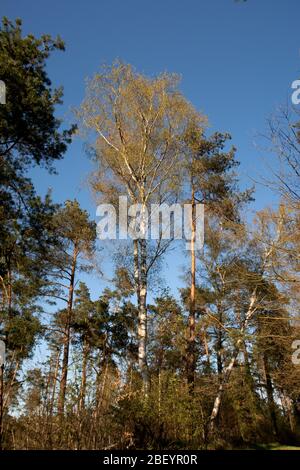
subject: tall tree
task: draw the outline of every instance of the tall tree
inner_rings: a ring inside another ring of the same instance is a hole
[[[53,240],[50,221],[56,208],[52,203],[49,195],[43,200],[36,196],[34,186],[26,173],[33,165],[42,165],[51,170],[55,161],[62,158],[74,129],[60,131],[61,121],[55,117],[56,106],[62,102],[62,90],[53,90],[46,69],[47,60],[55,50],[63,50],[64,46],[60,38],[53,40],[48,34],[36,39],[33,35],[23,36],[21,19],[13,23],[4,17],[0,29],[0,78],[6,85],[6,103],[0,106],[0,234],[1,247],[0,254],[1,330],[5,332],[9,357],[13,358],[11,367],[7,365],[6,371],[8,375],[13,371],[9,381],[8,395],[15,383],[21,361],[32,351],[41,326],[37,317],[40,311],[36,301],[42,295],[46,276],[44,258],[46,248]]]
[[[24,168],[35,164],[42,164],[51,167],[54,161],[61,159],[69,142],[73,129],[60,131],[61,121],[54,116],[55,107],[62,102],[62,89],[52,90],[51,82],[46,71],[46,63],[52,52],[56,50],[64,50],[64,43],[59,37],[54,40],[48,35],[44,35],[40,38],[36,38],[32,35],[22,37],[22,23],[20,19],[13,23],[6,18],[3,18],[0,30],[0,61],[1,67],[0,77],[6,86],[6,104],[0,107],[0,151],[1,171],[5,171],[11,182],[15,175],[19,175]]]
[[[134,71],[131,66],[116,62],[112,67],[106,67],[91,80],[87,91],[87,95],[79,113],[85,127],[96,133],[97,137],[93,146],[95,160],[98,166],[94,187],[97,191],[101,191],[110,196],[114,193],[127,195],[132,204],[139,204],[141,225],[139,233],[133,229],[133,243],[134,275],[139,315],[138,333],[139,341],[139,351],[138,355],[139,365],[145,387],[148,381],[147,374],[146,346],[147,338],[147,296],[149,271],[158,257],[165,249],[160,238],[154,251],[154,256],[150,257],[147,240],[148,226],[147,214],[150,209],[150,203],[170,202],[180,179],[179,162],[182,156],[182,136],[191,117],[198,122],[203,120],[179,92],[177,87],[178,79],[174,75],[163,74],[155,78],[148,78]]]
[[[59,320],[63,327],[63,350],[58,411],[62,414],[64,409],[68,371],[70,340],[72,319],[73,317],[73,308],[75,281],[76,274],[78,270],[87,269],[88,265],[84,264],[83,260],[91,260],[95,247],[96,230],[95,223],[89,220],[89,216],[87,212],[81,209],[77,201],[67,201],[64,207],[59,210],[55,215],[53,219],[53,228],[60,242],[53,250],[48,252],[49,274],[49,282],[54,286],[53,295],[65,302],[66,306],[60,313]]]
[[[207,139],[203,133],[203,129],[191,122],[184,136],[186,161],[184,163],[188,178],[188,185],[190,193],[190,202],[192,207],[191,214],[191,275],[188,329],[188,340],[186,361],[187,365],[187,380],[193,386],[196,366],[195,340],[196,290],[196,255],[197,247],[195,242],[197,221],[196,216],[196,205],[200,203],[205,204],[206,214],[218,214],[221,220],[238,220],[240,206],[251,199],[251,189],[241,193],[237,186],[237,179],[234,170],[239,164],[235,157],[235,150],[234,146],[226,152],[227,141],[231,139],[229,134],[216,133]]]

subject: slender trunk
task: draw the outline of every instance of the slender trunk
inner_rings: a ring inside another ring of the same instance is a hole
[[[229,363],[223,370],[223,374],[222,379],[219,385],[218,390],[210,417],[209,426],[209,432],[213,432],[216,420],[219,414],[221,404],[223,395],[224,389],[230,378],[231,373],[236,363],[241,348],[243,344],[243,340],[241,337],[237,342],[231,359]],[[241,329],[241,334],[243,335],[248,326],[250,320],[255,312],[255,304],[257,300],[257,293],[256,295],[257,288],[255,288],[252,293],[247,313],[246,314],[244,323]]]
[[[147,297],[147,268],[146,263],[147,257],[146,244],[146,240],[140,240],[141,254],[140,261],[141,267],[140,274],[140,303],[139,307],[138,330],[138,359],[139,367],[142,377],[144,388],[146,392],[148,385],[148,380],[147,359],[146,354],[147,332],[147,305],[146,301]]]
[[[49,408],[49,412],[47,418],[47,445],[49,449],[53,449],[53,431],[52,433],[53,425],[53,417],[54,405],[56,390],[56,386],[58,378],[60,359],[60,350],[58,350],[55,362],[55,367],[54,372],[52,376],[51,387],[52,388],[51,393]]]
[[[146,351],[147,343],[147,243],[146,239],[147,233],[147,227],[148,221],[146,217],[146,211],[144,190],[142,187],[141,194],[142,204],[140,229],[142,238],[134,241],[134,273],[138,307],[138,365],[142,377],[144,392],[147,393],[148,385],[147,353]]]
[[[217,349],[217,369],[219,378],[221,381],[223,369],[222,353],[223,341],[223,337],[222,332],[220,327],[217,332],[217,341],[216,345]]]
[[[160,425],[161,411],[161,394],[162,390],[161,383],[161,370],[159,367],[158,378],[158,409],[159,423]]]
[[[9,264],[7,275],[8,281],[7,294],[8,312],[8,318],[11,319],[12,317],[12,274],[10,265],[10,261]]]
[[[289,424],[291,432],[295,434],[296,428],[296,424],[295,417],[293,411],[293,403],[290,397],[286,394],[284,390],[282,390],[281,393],[281,400],[282,406],[288,419]]]
[[[208,343],[207,336],[207,332],[205,327],[204,326],[203,333],[203,340],[205,353],[207,360],[207,366],[210,370],[210,353]]]
[[[45,447],[47,447],[49,440],[49,425],[50,417],[51,395],[51,387],[53,372],[53,357],[51,356],[49,360],[49,369],[47,379],[46,388],[45,395],[44,393],[45,398],[43,401],[43,405],[42,414],[44,419],[45,416],[45,420],[43,419],[43,427],[44,435],[46,436],[45,441]]]
[[[82,373],[81,380],[80,397],[79,406],[79,410],[80,412],[84,410],[85,406],[86,389],[87,381],[87,366],[89,351],[89,345],[87,340],[86,338],[84,339],[83,350]]]
[[[268,404],[271,421],[274,435],[278,438],[278,430],[276,412],[276,407],[274,399],[274,394],[272,381],[270,373],[269,366],[266,354],[264,353],[262,358],[265,378],[267,396],[268,400]]]
[[[46,417],[46,428],[47,428],[49,412],[50,403],[51,383],[53,363],[53,357],[51,356],[49,360],[49,370],[47,375],[47,379],[44,396],[45,398],[43,401],[43,413]]]
[[[96,422],[99,414],[101,401],[102,388],[103,382],[101,382],[102,377],[104,373],[104,372],[108,366],[109,360],[108,353],[107,355],[106,341],[105,343],[102,358],[99,358],[98,367],[96,378],[96,389],[95,404],[94,421]]]
[[[55,397],[57,380],[58,378],[59,369],[60,357],[60,350],[58,350],[56,360],[55,369],[52,384],[52,390],[50,408],[50,416],[51,418],[53,414]]]
[[[5,389],[6,389],[6,393],[4,394],[3,403],[3,408],[4,410],[9,408],[13,397],[13,388],[16,383],[16,378],[19,371],[20,365],[20,360],[17,360],[15,366],[13,370],[13,373],[10,381],[9,384],[7,382]],[[20,354],[22,354],[22,349],[21,347]]]
[[[134,263],[134,272],[135,290],[136,290],[138,309],[140,305],[140,277],[139,258],[139,244],[138,240],[133,240]]]
[[[105,390],[106,382],[108,371],[109,363],[109,359],[107,356],[106,352],[104,352],[103,359],[99,365],[99,368],[97,373],[96,384],[96,392],[95,409],[93,415],[92,425],[93,431],[93,448],[97,448],[99,444],[98,440],[99,432],[99,424],[98,420],[102,406]],[[102,382],[100,381],[102,377]]]
[[[210,431],[213,431],[215,422],[218,416],[221,404],[224,388],[225,386],[228,382],[232,371],[235,365],[237,357],[239,353],[240,352],[237,348],[234,354],[231,359],[230,363],[224,368],[223,373],[223,377],[218,389],[218,392],[214,402],[214,406],[213,407],[210,418]]]
[[[103,402],[105,391],[106,384],[108,372],[109,363],[110,362],[106,361],[105,367],[103,375],[103,380],[101,388],[101,392],[99,396],[99,410],[101,407]]]
[[[247,342],[243,341],[242,350],[243,348],[244,363],[245,377],[251,393],[251,397],[254,407],[257,411],[257,414],[261,411],[259,402],[257,398],[256,388],[251,369],[250,361],[246,343]]]
[[[196,225],[196,207],[195,194],[194,187],[192,187],[192,203],[191,226],[191,278],[190,297],[190,301],[188,323],[188,336],[187,355],[186,359],[187,363],[187,380],[189,385],[193,388],[195,377],[196,362],[195,345],[195,300],[196,278],[196,264],[195,247]]]
[[[58,413],[62,416],[64,412],[66,391],[68,371],[69,356],[71,325],[73,305],[74,288],[75,278],[76,265],[78,253],[76,243],[73,251],[73,256],[72,263],[70,280],[68,296],[67,313],[65,328],[64,332],[63,351],[62,368],[60,386],[60,390],[58,406]]]
[[[243,347],[244,364],[246,379],[250,386],[252,392],[254,393],[254,384],[250,366],[249,356],[246,343],[247,342],[243,341],[243,344],[242,349]]]

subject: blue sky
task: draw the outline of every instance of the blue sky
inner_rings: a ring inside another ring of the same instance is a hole
[[[54,85],[64,85],[64,106],[57,112],[68,122],[71,118],[70,108],[79,104],[84,96],[85,78],[93,75],[103,62],[111,63],[116,57],[132,64],[141,72],[154,75],[162,71],[177,72],[182,76],[181,89],[188,99],[208,116],[211,130],[230,131],[241,164],[239,171],[242,188],[248,186],[268,171],[263,161],[264,155],[254,147],[255,136],[266,129],[266,120],[276,107],[290,99],[292,82],[300,76],[300,37],[299,28],[300,0],[249,0],[245,3],[232,0],[138,0],[89,0],[81,1],[62,0],[1,0],[1,16],[5,15],[11,19],[22,17],[24,33],[60,35],[66,41],[66,52],[53,55],[48,64],[48,71]],[[92,166],[82,149],[82,142],[75,140],[68,150],[64,160],[57,165],[58,176],[49,176],[45,171],[36,169],[31,173],[39,192],[43,193],[51,186],[55,200],[62,201],[76,197],[84,207],[95,217],[95,206],[85,181]],[[163,272],[174,290],[181,282],[178,278],[183,259],[179,254],[176,262],[174,255],[168,259]],[[256,202],[248,209],[252,211],[276,203],[274,195],[258,184],[256,194]],[[104,284],[104,280],[93,278],[91,282],[93,293],[97,295]],[[109,271],[108,258],[103,267]]]

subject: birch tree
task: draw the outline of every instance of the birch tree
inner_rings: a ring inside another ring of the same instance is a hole
[[[269,271],[270,264],[275,251],[282,244],[282,236],[284,232],[284,219],[283,215],[279,213],[275,231],[269,233],[264,212],[263,211],[257,215],[257,230],[252,236],[249,247],[255,253],[257,266],[255,271],[247,273],[248,280],[249,300],[243,314],[243,320],[240,325],[238,337],[235,337],[233,350],[229,362],[223,369],[222,376],[214,402],[209,421],[209,425],[208,432],[213,432],[220,409],[224,392],[243,346],[244,342],[244,336],[247,330],[254,318],[256,313],[264,311],[270,307],[270,301],[265,295],[265,286]]]
[[[156,260],[165,252],[166,244],[159,239],[150,258],[147,239],[148,227],[148,217],[151,203],[171,202],[181,184],[179,165],[182,155],[183,135],[192,117],[198,124],[204,120],[184,98],[178,90],[178,77],[165,73],[153,78],[146,77],[136,72],[130,65],[115,63],[110,67],[106,67],[89,82],[86,97],[78,113],[84,126],[93,132],[93,154],[97,167],[93,180],[93,186],[96,191],[110,196],[120,194],[127,195],[131,204],[138,204],[140,215],[140,233],[133,236],[133,255],[135,288],[139,313],[138,330],[138,362],[144,385],[148,383],[146,354],[147,332],[147,305],[148,275]]]

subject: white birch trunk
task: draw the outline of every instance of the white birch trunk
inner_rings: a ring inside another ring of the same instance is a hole
[[[142,377],[143,382],[144,390],[147,391],[148,385],[148,378],[146,349],[147,341],[147,253],[146,232],[147,234],[146,226],[147,222],[143,209],[145,209],[145,205],[143,203],[142,208],[142,217],[141,230],[143,238],[140,241],[140,292],[139,290],[140,298],[139,311],[138,334],[139,341],[138,348],[138,357],[139,367]]]
[[[228,365],[224,368],[222,380],[221,380],[210,417],[209,424],[209,432],[212,432],[214,429],[216,419],[219,413],[223,395],[225,385],[227,384],[230,378],[231,373],[234,367],[242,345],[244,340],[241,338],[237,341],[233,355]],[[255,305],[257,298],[256,292],[258,288],[255,288],[251,295],[250,302],[243,326],[241,329],[241,334],[243,334],[247,328],[248,324],[256,310]]]
[[[148,378],[146,354],[147,332],[147,246],[146,239],[141,238],[133,240],[134,270],[134,274],[135,288],[137,297],[138,313],[138,365],[142,377],[144,390],[146,392],[148,385]],[[141,213],[141,230],[142,236],[146,236],[146,224],[148,223],[145,217],[145,213]],[[145,208],[144,204],[141,209]]]

